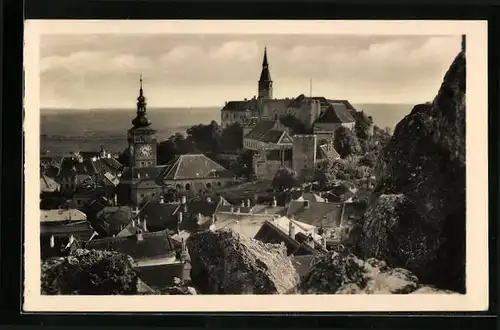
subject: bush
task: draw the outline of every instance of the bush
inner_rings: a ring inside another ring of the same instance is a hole
[[[290,169],[286,168],[280,168],[276,173],[273,179],[272,183],[272,187],[276,189],[281,191],[285,189],[289,189],[298,186],[299,184],[296,172]]]
[[[361,148],[359,142],[357,138],[352,131],[345,127],[341,127],[335,131],[334,136],[334,146],[336,150],[343,159],[349,156],[360,152]]]
[[[120,294],[125,295],[136,294],[138,278],[133,268],[132,260],[129,256],[115,252],[79,249],[72,252],[68,257],[60,258],[53,258],[43,262],[41,266],[41,278],[42,294],[57,295],[115,295]]]

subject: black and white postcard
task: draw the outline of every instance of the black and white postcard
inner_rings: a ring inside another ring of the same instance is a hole
[[[24,311],[94,311],[159,312],[186,311],[470,311],[488,308],[487,78],[487,22],[480,21],[74,21],[27,20],[25,27],[25,133]]]

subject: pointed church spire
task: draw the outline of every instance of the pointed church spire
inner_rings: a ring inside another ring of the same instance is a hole
[[[267,47],[265,47],[264,52],[262,65],[262,69],[260,77],[258,84],[258,92],[259,98],[270,99],[272,98],[272,80],[270,74],[268,61],[267,54]]]
[[[266,68],[268,67],[267,52],[267,47],[265,47],[264,50],[263,62],[262,66]]]

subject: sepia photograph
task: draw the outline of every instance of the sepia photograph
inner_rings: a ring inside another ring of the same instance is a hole
[[[25,174],[25,311],[168,311],[291,310],[326,311],[479,310],[487,308],[488,269],[487,230],[487,26],[485,22],[413,21],[226,21],[28,21],[26,27]]]

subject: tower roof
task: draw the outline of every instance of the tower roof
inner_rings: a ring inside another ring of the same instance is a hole
[[[262,69],[259,81],[271,81],[267,56],[267,46],[264,50],[264,54],[263,58]]]
[[[147,118],[146,113],[146,99],[143,92],[143,84],[142,75],[141,73],[140,80],[140,84],[139,95],[137,99],[137,112],[136,117],[132,120],[132,124],[133,124],[135,128],[143,127],[147,127],[151,125],[151,121]]]

